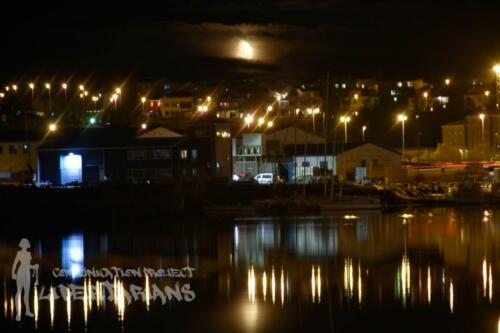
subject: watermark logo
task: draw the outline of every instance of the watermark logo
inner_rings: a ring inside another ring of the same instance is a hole
[[[66,302],[68,310],[68,318],[70,318],[70,302],[83,301],[85,323],[88,310],[92,310],[92,303],[96,304],[98,309],[108,302],[116,304],[119,316],[122,321],[125,306],[137,301],[145,303],[148,310],[152,302],[158,301],[163,305],[170,301],[177,301],[192,302],[197,296],[191,287],[190,280],[194,274],[195,268],[189,266],[178,268],[164,268],[156,269],[148,267],[124,268],[114,266],[108,267],[97,267],[87,268],[83,266],[83,249],[78,261],[74,261],[66,268],[55,267],[51,271],[50,279],[52,280],[49,288],[39,287],[39,265],[31,263],[32,257],[29,251],[30,245],[28,239],[22,238],[19,244],[20,249],[17,253],[12,266],[12,279],[16,281],[16,292],[14,300],[17,321],[21,321],[22,309],[24,303],[25,316],[35,317],[35,326],[37,322],[39,305],[39,301],[48,301],[50,307],[51,323],[53,323],[55,301],[61,299]],[[30,295],[33,283],[35,285],[33,297],[34,303],[34,314],[30,309]]]
[[[31,288],[31,279],[34,274],[35,278],[35,284],[38,285],[38,264],[32,265],[31,262],[32,259],[31,254],[28,250],[31,246],[27,238],[22,238],[19,244],[20,249],[17,253],[12,266],[12,279],[16,281],[15,307],[16,311],[16,320],[19,321],[21,320],[22,307],[21,298],[24,300],[25,315],[31,317],[35,316],[30,309],[29,297]]]

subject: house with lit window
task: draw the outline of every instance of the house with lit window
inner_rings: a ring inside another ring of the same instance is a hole
[[[0,131],[0,183],[14,183],[18,184],[33,181],[37,173],[38,164],[37,163],[37,149],[42,139],[42,133],[34,131],[14,130]]]

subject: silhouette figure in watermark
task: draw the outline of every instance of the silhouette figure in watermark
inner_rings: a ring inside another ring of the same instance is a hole
[[[25,308],[25,315],[30,317],[34,316],[30,309],[29,298],[31,286],[31,282],[32,268],[36,277],[35,284],[38,284],[38,264],[32,265],[31,262],[31,254],[27,249],[31,247],[27,238],[22,238],[19,244],[20,250],[18,251],[12,266],[12,279],[16,280],[17,290],[15,297],[16,318],[17,322],[21,320],[21,312],[22,308],[21,299],[21,295],[23,292],[23,297]]]

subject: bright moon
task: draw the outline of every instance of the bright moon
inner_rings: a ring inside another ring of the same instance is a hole
[[[238,46],[238,53],[237,51],[238,57],[245,59],[250,60],[253,58],[253,49],[251,45],[248,41],[242,40],[241,40]]]

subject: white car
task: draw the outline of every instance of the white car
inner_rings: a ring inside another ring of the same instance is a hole
[[[273,182],[273,174],[271,173],[262,173],[257,175],[253,178],[260,184],[272,184]]]

